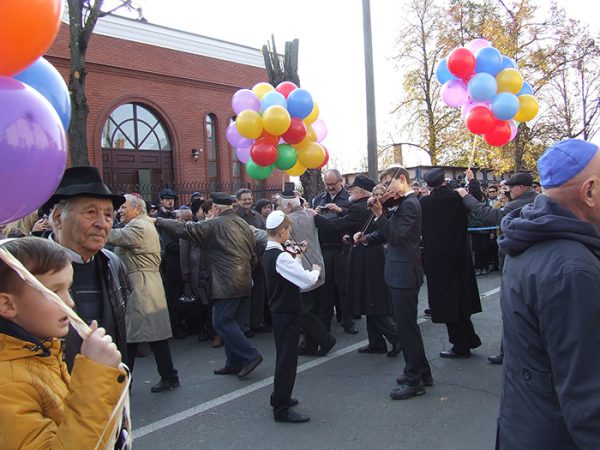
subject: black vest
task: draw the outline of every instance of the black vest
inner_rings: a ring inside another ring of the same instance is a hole
[[[265,274],[267,291],[267,298],[271,311],[275,313],[290,313],[299,312],[302,307],[302,302],[301,293],[299,287],[282,277],[276,270],[276,263],[278,256],[284,251],[277,248],[272,248],[265,251],[263,257],[263,265]]]

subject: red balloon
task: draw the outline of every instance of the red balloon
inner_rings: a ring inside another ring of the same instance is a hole
[[[290,125],[288,129],[281,137],[288,143],[294,145],[300,143],[306,137],[307,129],[306,125],[302,119],[292,117]]]
[[[263,129],[262,133],[261,134],[258,139],[264,138],[269,140],[276,145],[279,143],[279,138],[269,133],[265,130]]]
[[[298,88],[297,87],[294,83],[287,81],[283,81],[285,82],[282,82],[277,86],[275,90],[281,94],[287,99],[288,95],[294,90]]]
[[[328,150],[323,145],[323,147],[325,151],[325,158],[323,162],[318,168],[322,168],[323,167],[328,163],[330,155],[329,154]]]
[[[493,128],[495,121],[492,111],[484,106],[476,106],[471,109],[467,115],[465,122],[466,126],[472,133],[477,134],[485,134],[489,132]]]
[[[268,138],[258,138],[251,147],[250,154],[251,159],[257,164],[261,166],[269,166],[275,163],[278,155],[277,146],[273,141]]]
[[[447,61],[447,68],[452,74],[462,79],[467,80],[473,73],[475,69],[476,61],[475,57],[471,51],[463,47],[457,47],[450,54]]]
[[[487,132],[484,136],[485,141],[490,145],[495,146],[500,146],[504,145],[510,141],[511,133],[511,129],[510,125],[508,121],[500,120],[495,120],[493,126],[489,132]]]

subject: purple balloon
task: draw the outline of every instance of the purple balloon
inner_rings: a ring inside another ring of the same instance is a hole
[[[0,223],[5,223],[25,217],[39,208],[55,191],[64,173],[67,157],[67,148],[65,134],[60,118],[50,103],[36,90],[17,80],[6,77],[0,77],[0,150],[0,190],[3,194],[0,204]]]
[[[311,126],[316,135],[316,142],[321,142],[326,138],[328,131],[325,122],[321,119],[317,119],[316,121],[311,124]]]
[[[453,107],[460,107],[468,100],[467,85],[463,80],[455,79],[446,82],[442,87],[441,91],[441,95],[442,99],[446,105]]]
[[[232,98],[232,108],[236,114],[238,114],[245,110],[252,110],[258,112],[260,111],[260,101],[256,95],[251,90],[247,89],[241,89],[234,94]]]
[[[465,47],[469,50],[475,55],[479,50],[483,48],[492,46],[492,43],[483,38],[479,38],[473,40],[468,43],[467,43]]]
[[[464,103],[461,109],[461,118],[466,119],[467,114],[476,106],[483,106],[489,109],[490,109],[490,102],[486,101],[476,101],[469,97],[466,103]]]
[[[236,148],[236,154],[241,163],[247,164],[248,160],[250,156],[250,151],[252,146],[252,142],[251,145],[247,147],[244,147]]]
[[[512,120],[508,120],[509,125],[511,130],[511,134],[509,142],[513,140],[514,140],[518,131],[518,126],[515,120],[510,119]]]
[[[231,145],[236,148],[252,146],[252,140],[244,137],[238,132],[235,122],[231,122],[226,131],[226,138]]]

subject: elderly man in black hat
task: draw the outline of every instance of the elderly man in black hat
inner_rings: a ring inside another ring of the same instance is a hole
[[[95,320],[103,327],[112,338],[126,362],[127,349],[125,315],[127,299],[129,292],[124,266],[116,255],[105,248],[113,223],[115,212],[125,201],[125,196],[115,194],[103,183],[96,167],[71,167],[66,170],[56,191],[41,209],[49,213],[49,219],[53,232],[49,238],[66,248],[71,259],[74,273],[71,291],[77,313],[88,324]],[[74,330],[70,328],[65,347],[65,360],[70,370],[81,345],[81,339]]]
[[[471,256],[467,233],[468,221],[468,209],[464,206],[459,194],[449,187],[442,168],[434,168],[425,173],[424,179],[431,190],[430,195],[420,199],[422,214],[422,231],[424,266],[428,290],[428,297],[433,323],[446,323],[449,339],[453,347],[440,353],[441,358],[461,358],[470,356],[470,350],[480,346],[481,342],[473,327],[470,317],[473,313],[481,312],[481,304]]]
[[[212,209],[213,219],[196,223],[191,221],[185,222],[160,218],[156,218],[156,224],[160,230],[195,243],[207,251],[210,256],[207,262],[210,275],[211,297],[213,304],[213,327],[225,344],[226,362],[224,367],[213,371],[217,375],[237,374],[241,378],[247,377],[264,359],[243,333],[239,315],[244,302],[248,302],[252,284],[251,272],[257,263],[256,246],[254,235],[247,223],[236,214],[232,206],[233,200],[231,196],[220,192],[213,192],[211,196],[213,204]]]

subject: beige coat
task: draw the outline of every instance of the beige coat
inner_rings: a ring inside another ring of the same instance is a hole
[[[164,289],[159,269],[161,259],[159,236],[155,226],[147,216],[143,215],[131,220],[124,228],[111,230],[108,244],[115,246],[115,252],[122,260],[127,270],[127,276],[132,293],[126,311],[127,341],[131,343],[150,342],[164,340],[170,338],[172,334]]]

